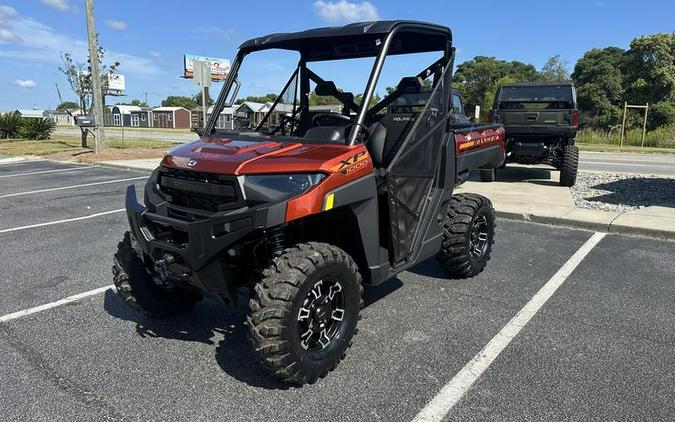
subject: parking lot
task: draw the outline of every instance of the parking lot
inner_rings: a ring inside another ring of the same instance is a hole
[[[257,365],[249,350],[243,323],[247,305],[231,308],[206,299],[186,316],[160,321],[143,318],[125,306],[112,290],[111,259],[127,225],[123,207],[123,191],[129,183],[141,188],[147,173],[42,161],[0,164],[0,408],[4,420],[347,420],[409,421],[427,414],[450,420],[675,420],[675,243],[652,239],[607,235],[583,257],[578,252],[595,233],[591,232],[499,219],[493,256],[485,272],[471,280],[448,280],[432,259],[378,287],[367,288],[360,329],[344,362],[326,378],[300,389],[279,384]],[[488,346],[496,340],[503,345],[470,384],[455,375],[472,370],[471,362],[496,350]],[[451,379],[462,392],[453,407],[444,402]],[[534,303],[536,309],[523,321],[509,322],[522,310]],[[504,342],[504,327],[521,330]],[[540,289],[557,283],[560,287],[541,296]],[[64,303],[57,301],[79,294],[82,298]],[[581,258],[570,267],[573,255]],[[573,270],[568,277],[562,267]]]

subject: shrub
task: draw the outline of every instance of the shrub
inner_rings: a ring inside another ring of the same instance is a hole
[[[23,122],[21,115],[17,112],[13,112],[11,113],[6,113],[0,116],[0,138],[6,139],[9,138],[16,138],[19,136]]]
[[[48,140],[55,128],[55,123],[51,119],[37,118],[33,118],[31,119],[24,119],[20,132],[21,137],[33,140]]]

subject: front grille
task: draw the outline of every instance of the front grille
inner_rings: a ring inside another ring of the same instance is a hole
[[[158,181],[160,191],[167,196],[167,201],[172,204],[187,208],[215,212],[230,209],[236,206],[240,198],[237,179],[233,176],[213,174],[166,168],[161,168]]]

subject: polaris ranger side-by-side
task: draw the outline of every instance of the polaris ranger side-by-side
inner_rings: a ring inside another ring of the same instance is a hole
[[[575,138],[579,123],[579,114],[576,108],[576,90],[570,82],[534,82],[526,83],[505,84],[496,92],[491,118],[492,122],[503,124],[506,134],[507,162],[526,164],[548,164],[560,170],[560,184],[564,186],[573,186],[576,181],[579,154],[578,147],[574,145]],[[481,181],[492,181],[495,177],[495,169],[481,170]]]
[[[335,368],[352,342],[362,304],[362,283],[377,285],[434,255],[450,277],[471,277],[481,272],[489,260],[494,236],[494,211],[489,199],[473,194],[452,195],[455,185],[465,180],[472,169],[501,165],[504,159],[504,134],[501,125],[473,126],[458,118],[451,91],[454,54],[450,29],[444,26],[412,21],[382,21],[264,36],[242,43],[201,140],[171,149],[147,182],[142,206],[132,185],[127,189],[126,206],[130,226],[115,255],[113,270],[116,289],[127,304],[150,316],[171,316],[190,309],[204,294],[234,303],[238,292],[250,291],[250,312],[246,323],[252,348],[262,364],[278,378],[294,384],[312,383]],[[300,59],[272,107],[254,130],[225,131],[214,128],[221,109],[232,104],[238,92],[240,67],[247,58],[269,48],[298,51]],[[361,101],[311,70],[318,61],[373,57],[373,65]],[[413,75],[405,75],[388,95],[374,105],[375,88],[388,56],[433,52],[436,60]],[[342,113],[312,111],[309,101],[312,84],[314,95],[329,96],[341,103]]]

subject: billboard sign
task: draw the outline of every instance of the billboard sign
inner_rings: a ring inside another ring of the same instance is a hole
[[[194,61],[204,61],[210,63],[211,79],[214,80],[225,80],[230,68],[230,60],[222,58],[211,57],[186,54],[184,56],[184,78],[193,78],[194,72]]]
[[[121,74],[110,74],[106,76],[107,80],[108,90],[107,90],[109,94],[117,94],[119,95],[124,93],[125,89],[125,76]]]

